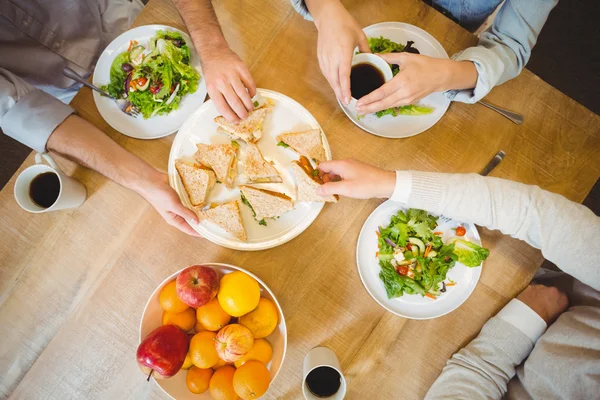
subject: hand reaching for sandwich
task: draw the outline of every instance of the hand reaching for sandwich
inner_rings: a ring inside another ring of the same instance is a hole
[[[396,177],[395,172],[381,169],[375,167],[352,159],[346,160],[337,160],[322,162],[318,167],[323,176],[324,184],[317,189],[317,193],[322,196],[337,194],[348,197],[361,199],[376,198],[389,198],[393,193],[396,183]],[[339,176],[342,180],[330,178],[335,175]]]
[[[217,110],[230,122],[236,122],[247,117],[249,111],[254,108],[252,98],[256,93],[256,87],[249,71],[239,56],[227,47],[215,52],[211,53],[211,56],[204,59],[202,64],[204,73],[207,83],[207,89],[211,99],[215,102]]]

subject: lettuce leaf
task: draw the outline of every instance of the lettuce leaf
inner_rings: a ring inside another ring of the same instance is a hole
[[[127,75],[122,69],[121,67],[123,63],[127,63],[130,61],[129,56],[129,52],[124,52],[116,56],[111,65],[110,72],[110,83],[101,87],[101,89],[109,93],[113,97],[117,99],[121,98],[124,92],[124,85]]]
[[[454,242],[454,247],[453,252],[457,257],[459,262],[468,267],[476,267],[480,265],[489,255],[489,250],[482,247],[474,243],[465,240],[459,239]]]

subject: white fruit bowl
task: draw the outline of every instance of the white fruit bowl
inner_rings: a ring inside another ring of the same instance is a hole
[[[241,271],[252,277],[259,283],[261,296],[271,300],[276,304],[279,315],[279,323],[273,333],[266,337],[273,349],[272,360],[267,366],[270,372],[272,384],[283,364],[287,347],[287,331],[284,316],[281,308],[273,293],[261,279],[246,270],[232,265],[216,263],[205,263],[200,265],[207,266],[213,269],[220,278],[226,274],[236,271]],[[162,317],[163,311],[159,302],[159,295],[163,287],[178,276],[184,268],[165,279],[153,292],[146,305],[141,319],[139,337],[140,342],[151,332],[162,324]],[[173,377],[166,379],[153,379],[163,391],[173,399],[182,400],[191,400],[212,399],[208,391],[198,395],[189,391],[185,381],[187,370],[181,370]],[[145,379],[141,371],[139,379]]]

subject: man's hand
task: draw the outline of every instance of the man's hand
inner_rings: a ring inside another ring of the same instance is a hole
[[[538,314],[549,325],[557,319],[559,315],[563,313],[568,308],[568,300],[567,296],[556,288],[537,284],[531,284],[522,292],[517,297],[517,299],[523,302]]]
[[[323,180],[328,182],[319,187],[317,191],[319,195],[323,196],[337,194],[353,198],[366,199],[375,197],[380,198],[390,197],[394,190],[396,182],[396,176],[395,172],[380,169],[358,161],[349,159],[350,160],[341,160],[327,161],[320,164],[318,168],[322,173],[332,175],[338,175],[343,180],[339,181],[331,180],[328,178]]]
[[[345,104],[349,103],[351,98],[350,81],[351,63],[355,47],[358,46],[360,52],[371,52],[368,43],[367,38],[357,22],[344,7],[339,0],[317,1],[307,1],[308,7],[315,20],[315,24],[318,30],[318,47],[317,52],[320,69],[334,91],[337,98]]]
[[[477,71],[473,63],[467,61],[459,62],[452,60],[434,58],[423,55],[408,53],[377,54],[390,64],[399,65],[399,73],[390,81],[371,93],[358,100],[356,110],[359,115],[363,115],[394,107],[402,106],[414,103],[432,93],[453,89],[462,89],[475,87],[478,75]]]
[[[239,56],[227,47],[204,57],[202,61],[203,70],[207,83],[207,89],[211,99],[215,102],[217,110],[230,122],[236,122],[247,117],[249,111],[254,108],[252,98],[256,93],[256,87],[249,71]]]
[[[158,173],[157,178],[141,187],[138,191],[146,201],[151,204],[167,223],[175,227],[186,234],[193,236],[200,236],[189,224],[187,221],[194,223],[198,223],[198,218],[194,212],[183,206],[178,195],[170,186],[166,174]]]

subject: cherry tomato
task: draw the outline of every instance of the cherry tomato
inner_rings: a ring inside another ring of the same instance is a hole
[[[404,276],[406,276],[409,270],[407,266],[398,266],[397,269],[398,274]]]
[[[458,226],[456,229],[456,235],[459,236],[464,236],[466,233],[466,229],[462,226]]]
[[[136,80],[136,85],[142,87],[146,84],[147,80],[147,78],[143,77],[141,77]]]

